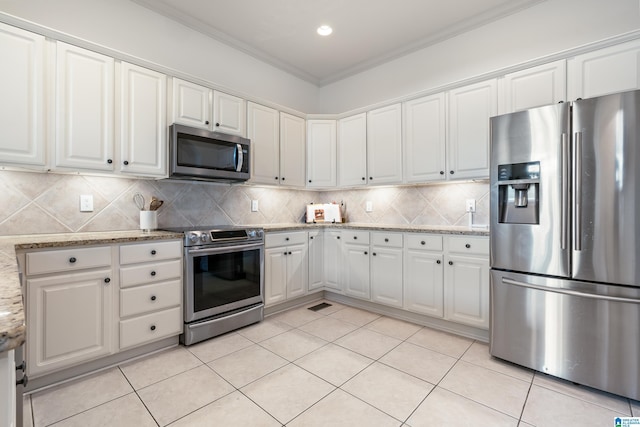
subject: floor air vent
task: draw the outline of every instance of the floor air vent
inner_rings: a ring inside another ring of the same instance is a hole
[[[325,303],[321,303],[311,307],[308,307],[308,309],[314,311],[318,311],[324,308],[332,306],[330,305],[332,304]]]

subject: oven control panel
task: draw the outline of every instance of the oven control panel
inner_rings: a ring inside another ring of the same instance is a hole
[[[212,229],[185,231],[184,245],[188,247],[193,246],[213,245],[225,243],[236,242],[240,243],[245,242],[262,242],[264,239],[264,231],[260,228],[222,228],[220,229]]]

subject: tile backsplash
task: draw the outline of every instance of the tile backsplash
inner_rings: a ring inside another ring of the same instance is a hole
[[[303,222],[307,203],[343,202],[347,221],[363,223],[437,225],[468,225],[468,214],[464,212],[465,199],[473,198],[477,200],[477,211],[474,217],[474,224],[488,224],[489,202],[489,182],[455,183],[342,190],[338,191],[314,191],[252,186],[182,181],[130,179],[125,178],[4,171],[0,171],[0,235],[121,230],[130,230],[139,228],[139,213],[132,196],[139,191],[149,201],[152,195],[165,202],[158,212],[159,228],[172,226],[266,224]],[[93,194],[94,212],[80,212],[80,196],[84,194]],[[251,200],[258,200],[259,212],[251,212]],[[372,201],[373,211],[366,212],[366,201]]]

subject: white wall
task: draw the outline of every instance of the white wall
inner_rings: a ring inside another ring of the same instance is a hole
[[[461,35],[321,88],[319,96],[318,113],[341,113],[392,99],[409,95],[462,80],[621,34],[640,28],[639,0],[548,0],[520,12]]]
[[[128,0],[3,0],[0,4],[0,11],[5,13],[139,58],[192,75],[221,87],[232,89],[235,93],[248,95],[252,98],[262,99],[303,112],[311,112],[316,109],[318,88],[315,86],[204,35],[166,18]]]

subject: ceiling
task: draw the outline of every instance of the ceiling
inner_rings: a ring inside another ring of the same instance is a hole
[[[319,86],[333,82],[485,24],[545,0],[310,0],[131,0],[275,66]],[[330,25],[334,31],[329,37],[320,37],[315,30],[322,24]]]

